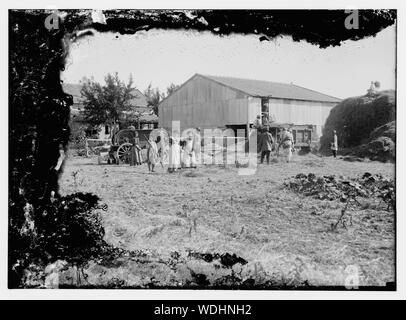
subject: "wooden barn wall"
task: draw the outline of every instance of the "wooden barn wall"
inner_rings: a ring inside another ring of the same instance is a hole
[[[248,113],[249,117],[249,121],[252,125],[255,120],[257,116],[261,114],[261,98],[259,98],[249,97],[249,111]]]
[[[182,129],[199,127],[204,128],[221,128],[226,125],[241,124],[245,124],[247,117],[247,109],[248,99],[233,99],[235,100],[216,101],[212,102],[198,103],[187,105],[174,105],[160,110],[159,125],[160,127],[171,128],[172,124],[172,121],[180,121],[180,125]]]
[[[337,104],[335,103],[317,102],[282,99],[271,99],[269,101],[269,112],[275,116],[276,122],[281,123],[290,123],[302,125],[310,124],[316,126],[317,135],[321,136],[322,129],[329,114],[331,109]]]
[[[181,88],[166,99],[159,105],[159,127],[171,128],[172,121],[180,121],[181,128],[189,128],[198,127],[207,128],[224,127],[225,125],[244,124],[247,122],[248,110],[247,112],[248,98],[244,94],[198,76],[197,76],[185,84]],[[250,118],[252,117],[250,112]]]

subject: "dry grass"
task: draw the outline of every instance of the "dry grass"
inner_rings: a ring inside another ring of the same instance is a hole
[[[331,231],[331,223],[335,222],[340,214],[341,204],[334,201],[321,201],[297,195],[283,188],[283,180],[300,173],[333,174],[354,177],[365,172],[380,173],[389,176],[394,176],[394,164],[373,162],[348,162],[337,159],[317,157],[311,154],[304,156],[294,156],[292,162],[276,161],[269,165],[259,165],[255,175],[239,176],[235,166],[228,166],[224,169],[214,166],[199,168],[193,171],[170,174],[158,167],[156,173],[148,173],[146,166],[132,167],[125,165],[97,165],[96,159],[69,158],[61,182],[61,191],[66,194],[76,191],[95,192],[109,207],[103,214],[107,242],[130,250],[145,249],[163,259],[170,259],[170,254],[175,251],[185,258],[189,250],[200,252],[235,253],[249,262],[236,271],[243,278],[249,278],[253,273],[258,278],[262,272],[283,282],[293,278],[315,285],[344,285],[349,266],[356,265],[360,270],[360,285],[383,285],[389,281],[394,281],[394,213],[386,211],[375,203],[367,204],[353,214],[353,225],[346,229],[338,227],[336,231]],[[128,285],[136,285],[152,277],[162,285],[174,284],[177,278],[187,279],[191,277],[189,269],[198,270],[203,269],[209,280],[223,276],[224,270],[202,263],[188,262],[186,269],[179,269],[169,277],[165,267],[140,269],[139,265],[127,264],[124,271],[115,271],[126,275]],[[94,278],[97,271],[104,276],[102,282],[113,277],[111,270],[91,271],[100,267],[94,266],[87,271]],[[78,172],[74,179],[71,172]]]

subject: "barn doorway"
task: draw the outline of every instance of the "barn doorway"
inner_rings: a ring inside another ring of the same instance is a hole
[[[261,98],[261,116],[262,124],[264,125],[268,125],[269,123],[269,98]]]
[[[234,135],[236,138],[238,134],[238,130],[243,130],[245,133],[246,129],[246,125],[226,125],[227,130],[228,129],[232,129],[234,131]],[[246,136],[246,133],[243,135]]]

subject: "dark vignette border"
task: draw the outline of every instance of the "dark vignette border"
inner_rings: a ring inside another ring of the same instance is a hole
[[[52,11],[36,10],[9,10],[9,226],[8,259],[10,288],[18,287],[18,272],[14,267],[16,262],[28,257],[27,253],[32,244],[32,238],[20,236],[17,231],[26,223],[27,205],[32,207],[34,222],[36,213],[48,205],[51,192],[58,191],[58,179],[63,170],[53,170],[58,160],[60,147],[67,148],[70,131],[68,126],[72,97],[63,92],[59,72],[63,70],[70,43],[81,37],[91,35],[92,29],[102,32],[117,32],[121,34],[134,34],[139,30],[162,29],[185,29],[201,31],[209,31],[220,36],[232,34],[257,34],[260,41],[266,41],[281,35],[292,36],[294,41],[306,41],[321,48],[336,46],[347,40],[358,40],[375,35],[381,30],[395,23],[397,16],[397,10],[359,10],[360,22],[360,29],[346,29],[343,24],[348,14],[343,10],[191,10],[186,13],[184,10],[113,10],[103,11],[107,19],[107,24],[93,23],[90,10],[59,10],[60,18],[59,30],[47,30],[43,23]],[[343,287],[304,287],[303,290],[343,290]],[[259,287],[218,286],[219,288],[266,289]],[[390,283],[384,290],[396,290],[395,283]],[[298,287],[269,287],[275,289],[299,289]],[[359,290],[383,290],[380,288],[364,287]]]

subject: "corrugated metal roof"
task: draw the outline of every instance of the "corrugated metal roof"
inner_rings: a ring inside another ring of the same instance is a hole
[[[83,99],[81,95],[81,91],[82,85],[80,84],[75,84],[63,83],[63,87],[64,91],[65,92],[72,95],[73,97],[73,101],[76,105],[81,103]],[[133,99],[132,98],[131,103],[132,105],[139,108],[144,108],[146,109],[141,109],[136,111],[143,111],[148,110],[146,97],[137,89],[133,89],[133,94],[137,97]]]
[[[205,75],[197,74],[203,77],[214,81],[243,92],[250,96],[269,97],[289,99],[311,101],[332,102],[337,103],[341,101],[341,99],[334,97],[312,90],[298,86],[293,84],[289,84],[267,81],[246,79]]]

